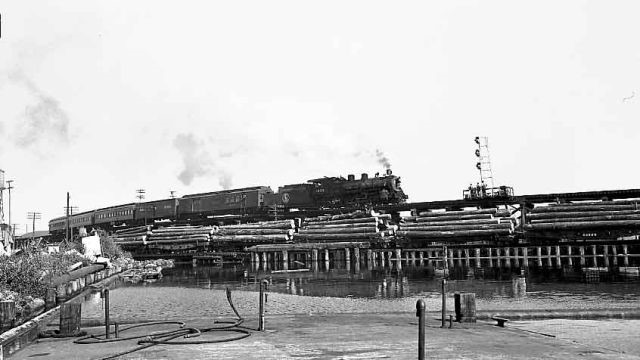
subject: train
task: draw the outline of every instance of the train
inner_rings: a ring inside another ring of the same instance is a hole
[[[69,228],[102,229],[108,231],[122,227],[153,224],[157,222],[196,223],[219,222],[225,219],[269,219],[277,216],[284,217],[288,215],[308,211],[342,208],[363,208],[369,206],[404,203],[409,198],[402,189],[400,178],[388,170],[381,176],[378,172],[371,178],[364,172],[358,180],[354,175],[313,179],[303,183],[280,186],[276,193],[268,186],[258,186],[186,195],[181,197],[119,205],[69,215]],[[67,216],[62,216],[49,221],[49,232],[54,238],[64,236],[67,228]]]

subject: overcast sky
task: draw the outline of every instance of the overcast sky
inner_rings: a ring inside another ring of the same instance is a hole
[[[255,185],[281,186],[319,177],[383,171],[379,155],[386,156],[412,202],[461,198],[463,188],[478,180],[473,138],[479,135],[489,139],[495,181],[513,186],[516,194],[637,188],[640,171],[635,158],[640,142],[640,2],[636,1],[305,1],[4,1],[0,5],[2,24],[0,43],[0,167],[13,182],[12,219],[23,233],[28,210],[43,213],[37,228],[45,229],[50,218],[63,215],[67,190],[80,211],[135,201],[136,189],[145,188],[149,199],[167,198],[171,189],[179,195]]]

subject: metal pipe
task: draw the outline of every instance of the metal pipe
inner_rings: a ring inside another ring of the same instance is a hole
[[[105,309],[104,307],[105,315],[105,335],[106,339],[110,339],[110,328],[109,309],[110,305],[109,300],[109,289],[104,289],[104,297]]]
[[[442,279],[442,313],[441,326],[443,329],[446,325],[446,279]]]
[[[268,285],[268,281],[266,280],[262,280],[260,284],[259,307],[259,320],[258,331],[264,331],[265,329],[265,309],[266,295],[265,293]]]
[[[416,316],[419,317],[419,321],[418,326],[419,326],[418,337],[418,360],[424,360],[426,355],[425,344],[425,310],[426,306],[424,300],[421,299],[416,302]]]

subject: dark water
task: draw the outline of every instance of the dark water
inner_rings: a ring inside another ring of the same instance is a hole
[[[163,270],[164,277],[154,282],[139,284],[121,284],[121,286],[174,287],[201,288],[210,289],[255,290],[262,279],[269,280],[269,291],[308,296],[375,298],[398,298],[439,293],[441,288],[442,272],[427,266],[406,266],[401,269],[385,267],[358,270],[335,267],[328,270],[284,273],[274,273],[252,270],[250,266],[237,266],[220,268],[211,266],[178,265],[177,267]],[[602,269],[598,272],[585,270],[578,268],[528,268],[524,273],[527,284],[527,295],[550,299],[567,294],[575,297],[598,298],[613,300],[631,300],[640,296],[640,282],[637,277],[621,274],[615,269]],[[474,292],[477,298],[484,299],[509,298],[515,296],[512,281],[521,275],[521,268],[456,268],[451,269],[448,279],[448,292],[459,291]]]

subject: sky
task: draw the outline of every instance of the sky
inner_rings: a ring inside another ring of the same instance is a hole
[[[257,185],[280,186],[327,176],[382,172],[385,157],[412,202],[461,198],[463,189],[479,180],[473,138],[487,136],[495,183],[513,186],[516,194],[638,188],[639,170],[634,161],[640,141],[640,26],[640,2],[634,1],[210,1],[31,1],[5,0],[0,3],[0,167],[13,182],[11,213],[19,233],[24,232],[30,210],[43,214],[35,229],[46,229],[49,219],[63,215],[67,191],[79,212],[136,201],[136,189],[145,189],[147,200],[167,198],[172,190],[178,195]]]

